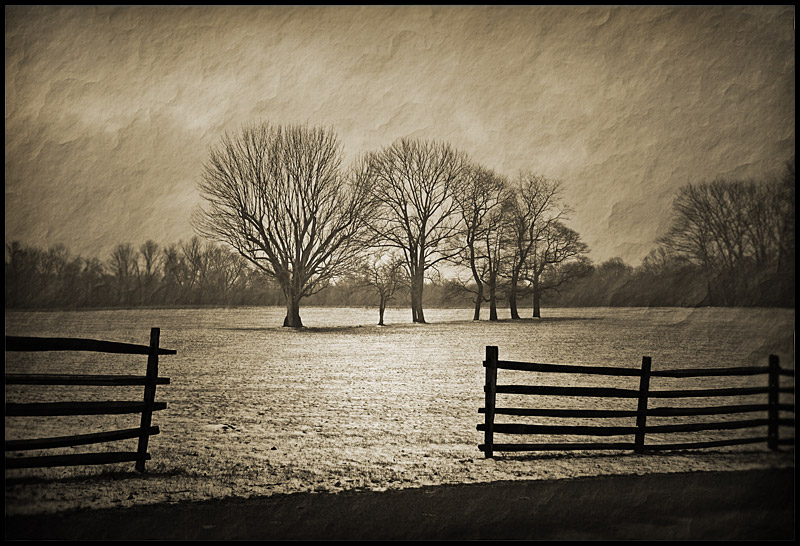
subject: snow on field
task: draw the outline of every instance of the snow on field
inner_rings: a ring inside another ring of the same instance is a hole
[[[161,327],[161,345],[178,352],[161,358],[160,375],[172,378],[170,385],[158,388],[157,399],[168,402],[168,408],[153,417],[162,434],[151,438],[148,472],[139,476],[131,465],[6,471],[6,514],[131,505],[139,503],[312,491],[371,490],[504,480],[568,478],[578,476],[793,466],[793,450],[772,453],[763,445],[646,455],[621,452],[498,453],[496,459],[485,459],[477,447],[484,435],[475,428],[482,420],[484,370],[482,364],[486,345],[498,345],[501,359],[557,363],[639,367],[643,355],[652,356],[654,368],[765,365],[769,354],[779,354],[783,366],[793,368],[794,310],[756,309],[545,309],[542,320],[472,322],[470,310],[428,310],[429,325],[411,324],[406,310],[388,310],[385,328],[375,326],[377,311],[370,309],[303,309],[304,330],[281,329],[282,309],[247,308],[243,309],[154,309],[53,312],[6,312],[6,335],[72,336],[147,344],[150,326]],[[144,358],[91,354],[74,355],[6,353],[6,371],[94,373],[131,373],[144,370]],[[6,439],[67,434],[138,426],[135,417],[109,417],[98,425],[96,417],[29,419],[6,418]],[[576,377],[500,371],[500,382],[575,383]],[[518,404],[546,404],[552,407],[601,407],[603,401],[529,396]],[[53,390],[37,393],[6,386],[7,401],[31,401],[55,396]],[[109,449],[136,449],[134,443],[103,446]],[[139,388],[122,392],[123,397],[140,398]],[[54,392],[63,400],[75,390]],[[80,395],[98,396],[89,386]],[[594,387],[603,380],[591,375]]]

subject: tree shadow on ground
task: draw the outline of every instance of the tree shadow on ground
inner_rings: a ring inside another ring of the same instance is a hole
[[[516,461],[544,461],[574,459],[586,460],[597,459],[618,459],[648,457],[659,457],[666,458],[672,456],[682,456],[691,455],[701,459],[712,458],[729,455],[763,455],[773,453],[766,449],[753,448],[749,449],[727,450],[723,449],[693,449],[648,451],[642,454],[638,454],[631,451],[609,451],[573,452],[560,451],[543,453],[534,453],[507,455],[495,453],[493,458],[497,460]]]
[[[149,471],[142,473],[135,471],[108,470],[96,473],[68,476],[52,476],[32,475],[11,477],[5,476],[5,486],[52,484],[69,484],[93,482],[111,482],[153,480],[179,476],[191,477],[191,473],[180,469],[165,471]]]

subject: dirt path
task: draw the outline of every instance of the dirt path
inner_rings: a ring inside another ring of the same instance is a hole
[[[564,480],[499,482],[456,486],[439,486],[381,492],[345,492],[337,494],[294,494],[237,500],[233,499],[6,518],[6,539],[72,539],[76,540],[153,539],[205,540],[264,539],[379,539],[479,540],[484,539],[623,539],[697,540],[794,539],[794,472],[792,468],[730,472],[707,472],[583,478]]]

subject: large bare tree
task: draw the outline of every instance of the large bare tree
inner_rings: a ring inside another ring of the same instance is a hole
[[[246,126],[235,135],[225,134],[219,146],[213,149],[205,166],[199,188],[208,204],[197,210],[193,219],[196,230],[202,235],[228,244],[268,276],[277,281],[285,297],[287,311],[283,326],[303,327],[299,311],[301,299],[322,290],[336,277],[350,270],[365,239],[362,233],[373,202],[365,169],[342,170],[342,150],[332,130],[303,126],[278,126],[262,123]]]
[[[454,190],[461,180],[468,162],[464,154],[455,150],[447,143],[403,138],[369,156],[369,170],[380,206],[370,226],[377,245],[398,249],[402,255],[409,278],[413,322],[424,323],[423,294],[426,272],[441,262],[451,259],[459,252],[457,241],[459,221],[458,206],[454,196]]]

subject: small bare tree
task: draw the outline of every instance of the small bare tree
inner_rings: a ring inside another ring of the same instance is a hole
[[[376,245],[400,250],[409,277],[412,315],[413,322],[424,323],[423,292],[426,273],[440,263],[453,258],[459,251],[457,240],[459,222],[458,207],[454,195],[455,188],[462,178],[468,162],[465,155],[454,150],[446,143],[408,139],[402,139],[369,156],[369,171],[380,206],[370,225]]]
[[[384,316],[387,305],[392,300],[397,289],[407,283],[407,278],[405,274],[403,260],[395,256],[388,256],[369,261],[364,265],[363,272],[363,283],[373,288],[377,291],[379,299],[379,326],[384,326]]]
[[[207,269],[205,281],[208,286],[208,291],[224,303],[228,303],[229,293],[236,283],[242,281],[242,276],[248,264],[242,256],[226,247],[215,245],[209,245],[205,250]]]
[[[343,173],[341,166],[341,151],[335,134],[329,130],[304,126],[274,126],[264,123],[245,127],[237,134],[224,136],[220,145],[211,151],[199,188],[208,205],[195,211],[194,226],[200,234],[228,244],[268,276],[277,280],[285,297],[287,311],[283,326],[303,327],[299,311],[301,299],[322,290],[335,278],[352,269],[360,248],[366,243],[362,232],[372,209],[372,195],[365,169],[355,168]]]
[[[183,285],[186,291],[186,296],[190,298],[193,303],[204,303],[204,290],[206,282],[205,281],[208,268],[208,262],[203,243],[198,236],[193,236],[187,243],[180,243],[184,267],[184,281]]]

